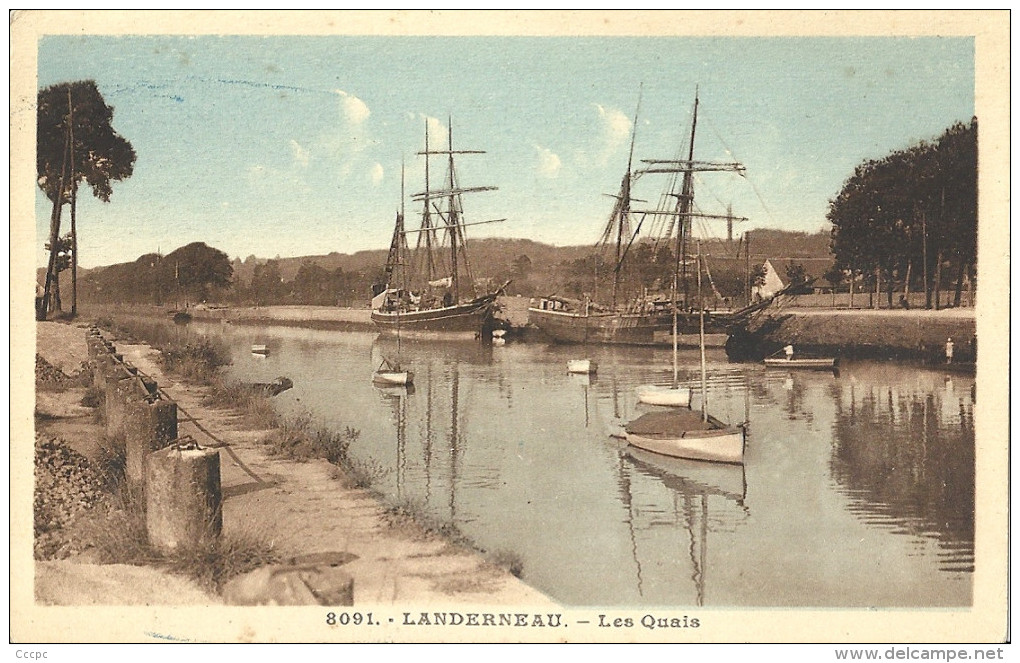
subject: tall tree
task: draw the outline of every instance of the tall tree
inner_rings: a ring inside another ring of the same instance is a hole
[[[37,125],[37,184],[53,204],[49,240],[51,255],[44,300],[49,305],[49,287],[52,280],[58,289],[55,250],[59,243],[61,209],[65,203],[71,203],[71,227],[70,236],[71,268],[75,273],[77,265],[76,193],[79,183],[85,181],[91,188],[94,196],[108,203],[112,194],[112,182],[124,180],[132,174],[136,155],[131,143],[117,133],[112,126],[113,108],[106,103],[93,80],[59,83],[42,89],[38,92]],[[72,300],[72,313],[76,312],[76,292]]]

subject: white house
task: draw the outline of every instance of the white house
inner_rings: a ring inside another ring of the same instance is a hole
[[[769,298],[786,286],[785,285],[769,260],[766,260],[763,265],[764,271],[764,284],[759,286],[754,287],[752,293],[754,298],[759,300]]]

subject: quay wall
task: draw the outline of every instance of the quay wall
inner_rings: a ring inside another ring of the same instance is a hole
[[[759,357],[770,354],[790,342],[803,350],[845,356],[892,356],[930,360],[943,360],[946,340],[951,337],[954,342],[954,358],[959,361],[973,361],[976,354],[976,331],[975,308],[965,307],[938,310],[910,309],[825,308],[799,305],[767,309],[751,320],[745,329],[731,335],[727,347],[734,358]],[[194,319],[234,324],[279,325],[346,331],[375,331],[370,309],[306,306],[272,306],[215,308],[192,307],[188,311]],[[519,332],[528,327],[528,297],[500,297],[501,310],[497,315],[503,326]],[[539,333],[525,333],[524,340],[544,340]]]
[[[899,357],[944,362],[947,339],[953,339],[954,362],[974,362],[977,350],[975,310],[971,308],[939,310],[896,310],[787,308],[767,312],[751,321],[746,330],[731,335],[727,347],[731,355],[764,356],[773,353],[790,342],[801,351],[849,357]]]
[[[355,331],[372,331],[377,329],[371,318],[371,311],[367,308],[347,308],[319,306],[295,305],[287,306],[209,308],[198,306],[189,308],[188,313],[195,319],[207,321],[224,321],[231,324],[270,324],[310,328]],[[501,309],[496,315],[497,320],[501,320],[505,326],[516,329],[527,326],[527,311],[529,299],[524,297],[501,297],[497,300]]]

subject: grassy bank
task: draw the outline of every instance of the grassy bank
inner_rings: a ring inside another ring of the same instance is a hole
[[[102,320],[115,335],[148,345],[159,351],[161,367],[168,373],[205,387],[204,406],[233,410],[241,415],[241,424],[252,429],[266,431],[261,441],[269,455],[299,461],[324,459],[337,468],[337,478],[343,478],[349,486],[367,489],[384,505],[387,497],[372,487],[388,472],[376,463],[355,458],[350,453],[351,446],[359,439],[359,431],[349,427],[337,430],[320,426],[309,413],[287,416],[277,413],[265,391],[224,379],[220,369],[229,363],[229,350],[214,340],[192,334],[182,334],[179,327],[162,318],[155,321],[128,317]],[[519,559],[510,552],[484,550],[465,537],[453,523],[438,520],[429,514],[424,504],[405,501],[385,507],[391,522],[410,521],[426,532],[439,535],[451,542],[482,553],[489,562],[519,577],[522,565]]]

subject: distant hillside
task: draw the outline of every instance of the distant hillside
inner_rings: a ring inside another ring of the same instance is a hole
[[[387,251],[380,249],[346,254],[337,252],[321,255],[273,259],[279,272],[273,288],[253,283],[257,267],[262,266],[263,274],[270,259],[253,256],[232,261],[232,287],[216,294],[226,302],[245,303],[256,299],[261,303],[315,303],[359,306],[367,304],[372,285],[381,278]],[[557,247],[527,239],[484,238],[470,241],[470,269],[477,282],[491,285],[513,280],[508,292],[527,296],[556,293],[577,296],[594,288],[593,247],[589,245]],[[832,264],[828,233],[800,233],[766,229],[750,231],[750,263],[752,267],[769,259],[782,277],[788,264],[801,264],[809,276],[821,276]],[[710,239],[702,241],[702,251],[715,286],[726,296],[737,296],[744,292],[744,276],[747,268],[746,245],[742,237],[736,240]],[[112,287],[112,279],[132,284],[131,272],[141,263],[135,262],[95,269],[82,280],[97,287],[84,288],[90,294],[119,292],[124,297],[123,289]],[[658,265],[646,266],[643,286],[631,278],[633,288],[662,287],[661,259]],[[600,280],[608,277],[608,268],[603,267]],[[149,299],[167,296],[158,292]],[[597,291],[606,292],[600,284]]]

